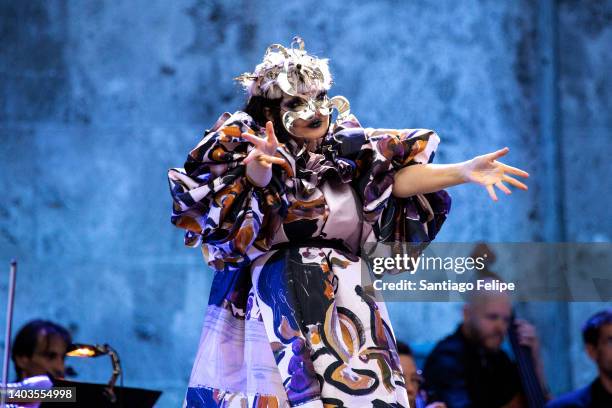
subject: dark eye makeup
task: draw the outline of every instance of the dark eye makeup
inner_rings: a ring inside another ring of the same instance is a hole
[[[286,108],[290,109],[294,109],[302,105],[308,104],[306,103],[308,102],[298,97],[296,97],[291,99],[285,103]],[[316,95],[316,100],[324,100],[327,95],[327,91],[323,91]]]

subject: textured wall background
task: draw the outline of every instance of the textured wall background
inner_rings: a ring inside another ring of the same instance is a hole
[[[164,389],[160,407],[180,406],[200,332],[210,278],[198,251],[182,247],[182,233],[169,224],[170,202],[165,174],[168,167],[181,166],[188,151],[222,112],[240,109],[244,97],[231,78],[258,63],[267,45],[274,42],[288,44],[295,33],[304,37],[308,51],[330,58],[336,82],[335,93],[347,96],[363,125],[375,127],[425,127],[435,129],[443,139],[436,160],[441,163],[463,160],[507,145],[512,149],[506,161],[530,171],[530,189],[492,203],[483,189],[471,185],[452,188],[453,210],[438,239],[446,241],[610,241],[612,237],[610,142],[612,119],[610,112],[612,20],[612,1],[515,1],[511,2],[453,1],[304,2],[250,1],[18,1],[1,0],[0,5],[0,166],[0,260],[19,259],[15,327],[34,317],[50,318],[69,327],[78,341],[111,343],[122,354],[126,385]],[[559,392],[587,383],[595,371],[582,352],[578,329],[584,319],[603,304],[541,304],[521,306],[524,315],[533,319],[548,343],[545,363],[553,391]],[[460,316],[460,304],[410,304],[410,314],[404,305],[390,305],[397,335],[424,350],[453,329]],[[70,362],[85,381],[105,381],[111,373],[106,361]],[[4,306],[8,279],[1,278],[0,289]]]

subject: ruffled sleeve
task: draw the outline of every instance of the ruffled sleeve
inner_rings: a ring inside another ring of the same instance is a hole
[[[362,240],[384,242],[429,242],[434,239],[446,219],[451,207],[451,197],[445,190],[424,194],[419,194],[406,198],[399,198],[392,195],[394,176],[401,168],[416,164],[432,163],[440,138],[435,132],[425,129],[383,129],[363,128],[352,114],[347,120],[336,126],[333,136],[334,150],[345,159],[353,163],[355,169],[352,184],[361,201],[364,221],[372,226],[372,233]]]
[[[240,111],[233,114],[225,113],[220,117],[211,130],[206,131],[203,138],[189,154],[183,168],[173,168],[168,171],[169,186],[173,201],[171,221],[174,225],[185,230],[184,244],[191,247],[200,246],[209,265],[216,271],[241,268],[269,249],[272,234],[288,208],[280,179],[281,172],[274,170],[271,182],[265,187],[254,186],[246,176],[246,165],[242,162],[254,146],[240,135],[244,132],[255,133],[261,131],[249,115]]]

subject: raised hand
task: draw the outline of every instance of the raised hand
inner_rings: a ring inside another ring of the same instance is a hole
[[[491,198],[496,202],[498,199],[493,186],[497,187],[506,194],[511,194],[510,190],[504,183],[504,181],[522,190],[528,190],[528,186],[507,174],[510,174],[526,178],[530,175],[522,170],[497,161],[497,159],[507,154],[509,150],[508,146],[504,148],[488,154],[478,156],[464,163],[462,170],[462,174],[467,182],[473,182],[485,186]]]
[[[262,166],[270,168],[273,163],[280,164],[284,163],[284,159],[277,157],[273,157],[279,144],[274,132],[273,123],[269,120],[266,124],[266,137],[262,138],[248,133],[242,133],[242,137],[246,139],[254,145],[255,147],[247,156],[243,161],[246,165],[252,161],[257,160]]]
[[[531,348],[533,353],[537,353],[539,350],[539,341],[536,330],[535,326],[531,324],[525,320],[521,319],[516,319],[515,323],[517,327],[517,331],[518,339],[520,345],[526,346]]]

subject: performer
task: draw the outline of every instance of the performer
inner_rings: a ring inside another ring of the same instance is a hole
[[[297,36],[289,49],[275,43],[267,49],[263,60],[252,72],[237,77],[249,95],[244,110],[223,114],[188,156],[183,168],[170,169],[168,174],[173,202],[172,223],[186,230],[185,245],[201,247],[204,257],[215,273],[201,339],[185,401],[187,407],[268,407],[285,406],[318,407],[409,407],[393,332],[385,306],[366,294],[361,286],[359,249],[365,242],[386,241],[430,242],[436,236],[449,211],[451,200],[444,188],[468,182],[483,184],[493,199],[497,199],[493,186],[509,194],[505,181],[523,190],[528,187],[508,174],[526,177],[528,173],[496,161],[508,152],[507,148],[460,163],[444,165],[431,164],[440,138],[434,131],[423,129],[365,129],[350,112],[347,99],[327,96],[332,83],[327,60],[306,53],[303,41]],[[333,110],[339,111],[335,122],[330,118]]]
[[[582,331],[583,339],[586,351],[590,359],[597,365],[598,375],[591,383],[582,388],[566,394],[548,403],[545,408],[607,408],[612,407],[612,309],[607,309],[599,312],[590,317],[584,325]]]
[[[8,384],[8,388],[32,390],[50,389],[54,386],[51,377],[63,379],[65,371],[65,358],[67,349],[72,343],[72,337],[67,329],[51,321],[37,319],[28,322],[19,330],[12,343],[12,353],[11,357],[14,365],[16,376],[16,382]],[[9,403],[6,408],[38,408],[42,403],[34,401],[30,402]]]
[[[28,378],[43,375],[50,375],[57,378],[63,378],[65,370],[64,362],[67,349],[72,343],[71,336],[67,329],[51,321],[41,320],[38,319],[30,321],[21,328],[14,339],[12,347],[12,358],[16,374],[16,381],[22,381]]]
[[[531,406],[526,403],[518,368],[501,347],[509,328],[512,312],[510,297],[505,293],[481,291],[471,295],[463,310],[463,321],[457,328],[455,332],[438,342],[426,360],[424,370],[425,383],[429,393],[435,395],[450,408],[505,408]],[[536,379],[543,390],[547,388],[540,352],[539,340],[535,327],[525,320],[516,320],[517,334],[519,344],[530,348]]]
[[[421,371],[417,369],[416,362],[411,347],[407,344],[398,340],[396,344],[402,370],[405,378],[405,382],[410,405],[411,408],[447,408],[443,402],[438,402],[434,401],[428,404],[427,404],[430,400],[424,392],[422,385],[424,381]]]

